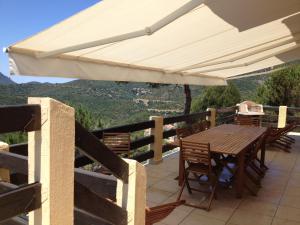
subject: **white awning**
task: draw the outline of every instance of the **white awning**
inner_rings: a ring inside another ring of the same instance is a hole
[[[227,79],[238,75],[255,71],[300,59],[300,0],[151,0],[103,0],[95,5],[36,35],[9,47],[10,69],[12,74],[43,76],[51,76],[98,80],[131,81],[142,82],[188,84],[203,85],[225,85]]]

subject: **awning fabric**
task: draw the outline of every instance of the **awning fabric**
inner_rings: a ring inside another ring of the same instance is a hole
[[[108,38],[142,29],[155,23],[189,2],[191,0],[104,0],[91,7],[57,24],[42,32],[9,47],[10,68],[11,74],[67,77],[85,79],[185,84],[206,85],[225,85],[227,79],[242,74],[278,65],[300,59],[300,0],[207,0],[187,13],[152,34],[135,38],[43,58],[37,58],[37,54]]]

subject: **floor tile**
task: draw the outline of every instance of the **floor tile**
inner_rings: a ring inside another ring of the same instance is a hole
[[[284,206],[279,206],[275,216],[277,218],[286,219],[295,221],[300,222],[300,210],[296,208]]]
[[[246,210],[243,210],[240,209],[236,210],[231,218],[228,222],[229,224],[242,225],[271,225],[273,217],[261,214],[260,214]]]

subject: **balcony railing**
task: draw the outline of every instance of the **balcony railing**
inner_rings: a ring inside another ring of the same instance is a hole
[[[41,205],[43,198],[42,193],[64,199],[69,207],[74,211],[75,224],[84,224],[88,221],[99,224],[143,224],[144,220],[145,194],[145,185],[143,177],[145,173],[142,165],[135,161],[142,162],[150,159],[155,163],[161,161],[164,153],[175,148],[166,142],[167,139],[176,135],[176,126],[181,123],[192,123],[199,121],[208,120],[212,126],[227,123],[233,123],[236,113],[236,107],[231,107],[219,109],[210,109],[206,111],[187,115],[181,115],[163,118],[159,116],[151,117],[149,121],[97,130],[90,132],[75,122],[69,107],[50,99],[32,99],[34,104],[0,108],[0,133],[18,131],[24,131],[29,132],[29,143],[10,145],[6,152],[0,150],[0,178],[9,175],[7,182],[0,182],[0,221],[12,221],[16,224],[25,224],[19,220],[9,219],[15,216],[31,211],[37,225],[44,215],[36,210],[48,204]],[[146,131],[145,135],[131,142],[132,160],[123,160],[109,150],[100,140],[105,132],[129,132]],[[295,122],[300,126],[300,108],[286,107],[282,106],[278,107],[264,106],[266,115],[262,117],[262,126],[285,126],[286,123]],[[100,163],[110,170],[115,178],[112,178],[78,168],[95,162]],[[60,184],[63,185],[63,192],[59,191],[54,187]],[[46,211],[53,213],[56,209],[51,205]],[[164,129],[165,125],[176,124],[172,128]],[[147,149],[140,153],[139,149],[147,145]],[[55,174],[55,179],[49,177],[49,172]],[[75,148],[80,151],[74,159]],[[64,218],[65,222],[72,219],[73,212],[68,219]],[[129,191],[131,198],[127,199]],[[70,202],[74,195],[74,202]],[[50,183],[55,181],[55,185]]]

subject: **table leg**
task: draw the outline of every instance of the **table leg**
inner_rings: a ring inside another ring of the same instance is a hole
[[[262,169],[266,169],[265,162],[265,158],[266,146],[265,148],[266,144],[265,141],[264,141],[261,148],[261,152],[260,163],[260,168]]]
[[[245,170],[244,172],[245,162],[245,151],[243,151],[237,156],[238,158],[238,167],[236,183],[236,194],[237,198],[241,198],[243,194],[244,182]]]

